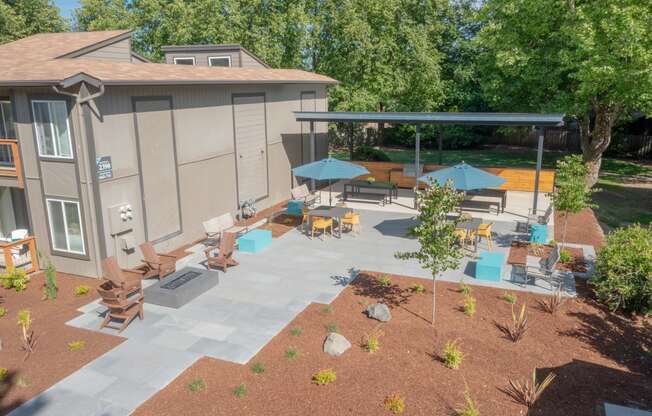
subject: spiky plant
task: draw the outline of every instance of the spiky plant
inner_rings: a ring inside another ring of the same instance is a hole
[[[547,313],[554,314],[558,311],[565,300],[562,290],[558,289],[555,289],[552,295],[544,300],[540,301],[542,307]]]
[[[32,320],[31,317],[31,312],[27,309],[23,309],[18,312],[17,319],[18,317],[17,323],[21,328],[22,348],[26,353],[23,359],[25,361],[34,350],[36,344],[36,340],[33,332],[31,329]]]
[[[539,383],[536,382],[536,367],[532,372],[532,380],[509,380],[509,388],[508,393],[518,402],[528,407],[528,408],[532,407],[539,398],[545,389],[550,386],[550,385],[556,377],[554,373],[549,373],[543,381]]]
[[[527,305],[523,304],[519,314],[516,314],[514,310],[514,305],[512,305],[512,320],[511,324],[507,326],[507,332],[511,340],[516,343],[522,339],[525,335],[529,327],[527,314],[526,310],[526,306]]]

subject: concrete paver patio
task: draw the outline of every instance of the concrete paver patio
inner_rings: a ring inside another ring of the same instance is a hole
[[[145,319],[134,321],[122,334],[126,341],[15,410],[11,415],[126,415],[170,382],[200,357],[205,356],[245,364],[304,309],[311,302],[329,304],[362,269],[427,278],[431,275],[415,261],[398,260],[394,256],[395,251],[409,251],[418,248],[417,240],[407,237],[407,230],[416,223],[411,214],[377,211],[361,211],[362,231],[358,236],[346,234],[341,238],[309,239],[298,230],[293,230],[273,242],[265,251],[255,254],[235,253],[240,265],[220,274],[220,283],[177,310],[145,303]],[[451,270],[442,276],[442,280],[457,281],[463,278],[468,282],[514,290],[528,290],[549,293],[544,287],[522,287],[506,280],[499,282],[474,282],[474,258],[465,258],[458,270]],[[104,310],[96,301],[81,308],[82,314],[67,324],[97,332]],[[507,253],[514,234],[514,222],[495,222],[494,229],[497,233],[494,251]],[[181,263],[193,267],[203,267],[198,256],[192,254]],[[512,269],[506,264],[504,278],[508,280]],[[574,292],[571,276],[566,290]],[[101,331],[114,334],[113,330],[105,329]],[[487,249],[482,242],[479,250]]]

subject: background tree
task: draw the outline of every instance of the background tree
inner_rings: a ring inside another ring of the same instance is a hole
[[[483,51],[480,61],[482,75],[482,86],[488,100],[502,110],[513,111],[559,111],[577,119],[580,127],[583,158],[588,167],[587,182],[592,187],[597,181],[603,153],[609,145],[615,122],[636,110],[652,115],[652,31],[652,2],[636,0],[603,0],[581,1],[540,0],[536,1],[510,0],[486,0],[482,10],[483,27],[477,40]]]
[[[83,31],[94,31],[124,29],[136,29],[136,25],[132,14],[130,5],[125,0],[80,0],[80,7],[74,10],[74,20],[73,25],[76,30]]]
[[[417,193],[418,212],[417,219],[419,223],[413,230],[413,234],[417,237],[419,244],[419,250],[411,252],[396,252],[395,257],[402,259],[415,259],[425,268],[430,270],[433,280],[433,296],[432,325],[435,321],[436,299],[436,279],[438,275],[449,269],[458,267],[459,261],[463,256],[462,248],[458,243],[454,231],[457,226],[457,221],[452,221],[447,218],[448,213],[455,211],[463,200],[463,193],[457,191],[448,183],[440,187],[436,182],[432,181],[426,189]]]
[[[569,215],[578,213],[586,208],[592,207],[591,195],[598,190],[589,188],[585,180],[588,170],[587,166],[583,163],[581,155],[569,155],[557,161],[557,167],[555,177],[555,190],[552,194],[552,201],[553,207],[564,214],[564,220],[562,236],[562,248],[566,239],[566,230]]]
[[[0,3],[0,43],[4,43],[22,38],[37,33],[66,31],[69,27],[68,22],[60,16],[58,7],[48,0],[2,0]]]

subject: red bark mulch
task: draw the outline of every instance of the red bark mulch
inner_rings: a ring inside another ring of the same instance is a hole
[[[604,233],[597,220],[593,211],[589,207],[577,214],[569,214],[568,221],[566,227],[566,237],[565,242],[570,243],[589,245],[594,246],[596,250],[603,246],[605,242],[605,238]],[[564,216],[562,213],[555,211],[554,229],[555,231],[555,240],[559,242],[563,241],[564,221]]]
[[[463,297],[455,284],[437,282],[437,322],[430,326],[432,283],[421,279],[391,276],[392,286],[385,288],[380,285],[375,273],[362,273],[328,308],[314,303],[306,309],[245,366],[208,358],[201,359],[136,411],[136,415],[374,415],[390,414],[383,407],[383,399],[394,392],[405,398],[405,415],[450,415],[463,401],[466,384],[482,415],[593,415],[597,405],[603,401],[652,408],[652,356],[645,352],[652,349],[652,332],[648,323],[631,321],[603,310],[590,299],[580,280],[580,298],[566,301],[555,316],[544,312],[538,302],[544,297],[518,292],[518,304],[526,303],[530,325],[527,335],[518,344],[508,340],[498,326],[511,320],[511,306],[501,298],[502,291],[481,287],[472,287],[472,295],[477,301],[477,313],[471,318],[460,311]],[[505,393],[509,379],[528,379],[535,367],[539,380],[552,370],[557,377],[530,412]],[[343,355],[334,359],[321,351],[326,332],[325,326],[332,323],[354,345]],[[457,340],[465,358],[457,371],[446,368],[441,361],[441,353],[446,341]],[[392,308],[392,321],[383,324],[367,318],[363,312],[367,305],[380,300]],[[314,372],[329,368],[336,370],[337,378],[332,385],[318,386],[310,382]],[[364,336],[375,330],[381,331],[380,350],[374,353],[365,352],[360,345]],[[201,378],[207,386],[201,391],[192,393],[187,384]],[[242,383],[247,387],[246,397],[236,398],[232,390]],[[409,289],[415,283],[425,284],[428,293],[418,295]],[[266,371],[255,375],[249,366],[260,362]],[[286,359],[286,352],[292,346],[299,353],[295,359]],[[292,336],[291,328],[302,328],[300,336]]]
[[[0,307],[7,308],[7,314],[0,318],[0,337],[2,341],[2,351],[0,351],[0,367],[8,369],[7,378],[0,382],[0,415],[7,413],[22,403],[30,399],[122,342],[122,338],[76,328],[64,324],[80,314],[76,309],[92,301],[97,296],[95,289],[101,282],[97,279],[75,277],[61,273],[57,273],[58,297],[54,300],[42,300],[43,274],[38,273],[31,276],[31,280],[26,290],[22,292],[0,288],[0,295],[3,299]],[[16,316],[20,309],[29,309],[33,322],[32,327],[37,342],[33,353],[23,362],[25,354],[21,348],[21,333]],[[91,287],[90,294],[78,297],[74,296],[74,288],[80,285],[85,285]],[[69,351],[68,344],[74,341],[84,341],[83,349],[76,351]]]

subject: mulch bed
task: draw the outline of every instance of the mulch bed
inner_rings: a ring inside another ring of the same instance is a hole
[[[605,244],[604,233],[598,222],[593,211],[589,207],[579,213],[569,215],[566,230],[566,237],[565,241],[569,243],[581,244],[594,246],[597,250]],[[555,211],[555,218],[554,222],[555,238],[556,241],[563,241],[564,217],[562,213]]]
[[[605,400],[621,404],[635,404],[643,408],[652,408],[652,356],[643,351],[652,349],[652,333],[649,322],[634,322],[608,312],[594,303],[580,282],[580,298],[566,300],[555,316],[544,312],[538,302],[545,297],[518,292],[518,302],[527,304],[530,327],[524,339],[518,343],[508,340],[498,326],[511,320],[511,306],[500,298],[504,292],[490,288],[472,287],[472,295],[477,299],[477,314],[472,317],[465,316],[460,309],[463,297],[456,284],[437,282],[437,315],[435,327],[430,325],[432,286],[427,280],[392,276],[392,286],[382,287],[377,280],[378,274],[364,272],[328,307],[314,303],[305,310],[245,366],[208,358],[201,359],[136,411],[135,415],[377,415],[388,414],[382,403],[386,396],[396,393],[405,398],[407,415],[450,415],[463,402],[465,385],[478,404],[482,415],[593,415],[597,404]],[[527,379],[536,366],[539,380],[552,370],[558,377],[530,412],[505,393],[509,379]],[[333,358],[322,352],[322,344],[331,322],[354,346],[341,357]],[[457,339],[465,358],[458,370],[447,369],[442,363],[440,354],[446,342]],[[391,307],[393,319],[384,324],[371,320],[363,313],[367,305],[380,300]],[[328,367],[336,371],[337,379],[332,385],[318,386],[310,382],[314,372]],[[366,353],[360,346],[362,338],[374,330],[382,331],[379,352]],[[187,384],[201,378],[207,387],[192,393]],[[232,390],[242,383],[247,387],[246,397],[236,398]],[[425,284],[427,294],[416,294],[409,289],[413,283]],[[250,366],[261,362],[265,373],[255,375]],[[298,356],[291,360],[285,357],[289,347],[297,348]],[[302,328],[300,336],[292,336],[291,328]]]
[[[7,378],[0,383],[0,414],[5,414],[122,342],[121,338],[67,326],[65,322],[79,315],[76,309],[92,301],[96,296],[95,288],[100,284],[100,280],[75,277],[61,273],[57,273],[58,297],[54,300],[42,300],[43,273],[34,274],[25,291],[18,293],[13,290],[0,289],[0,295],[3,299],[0,306],[7,309],[7,314],[0,318],[0,337],[2,341],[2,351],[0,351],[0,367],[8,369]],[[20,309],[30,309],[33,322],[32,327],[37,340],[34,352],[23,362],[24,354],[21,348],[22,344],[16,316]],[[80,285],[90,286],[91,290],[88,295],[77,297],[73,295],[74,288]],[[74,352],[69,350],[68,343],[74,341],[81,341],[85,343],[84,348]]]

